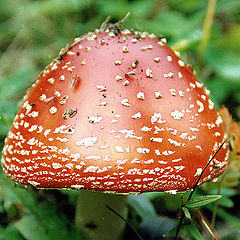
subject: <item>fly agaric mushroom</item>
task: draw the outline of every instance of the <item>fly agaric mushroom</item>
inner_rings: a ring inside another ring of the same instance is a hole
[[[222,120],[209,97],[208,92],[174,51],[169,48],[165,38],[157,38],[153,34],[133,32],[126,30],[120,32],[106,28],[105,30],[97,30],[75,39],[73,43],[61,51],[57,59],[47,66],[26,96],[22,105],[17,114],[7,137],[3,151],[2,165],[6,174],[16,182],[38,188],[81,189],[120,193],[159,191],[177,192],[192,189],[204,167],[219,147],[226,137],[222,125]],[[105,208],[105,201],[122,215],[126,216],[125,196],[86,191],[80,191],[79,204],[77,222],[88,239],[119,239],[119,233],[113,236],[117,229],[121,232],[125,225],[118,222],[115,228],[110,224],[116,223],[116,217],[109,220],[106,215],[111,215]],[[227,164],[228,154],[228,145],[224,145],[202,176],[200,184],[215,178],[222,173]],[[99,231],[99,226],[105,222],[110,225]],[[103,206],[98,202],[100,194]],[[97,236],[91,233],[98,229]],[[97,216],[101,210],[99,223]],[[107,213],[102,220],[103,211]],[[106,235],[101,238],[102,231]]]

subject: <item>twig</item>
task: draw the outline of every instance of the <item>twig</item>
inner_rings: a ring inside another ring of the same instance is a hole
[[[140,240],[144,240],[134,227],[133,228],[132,224],[129,223],[128,220],[123,217],[116,211],[109,206],[107,204],[106,207],[120,218],[124,221],[125,221],[128,226],[133,230]]]
[[[205,230],[210,236],[212,240],[220,240],[220,239],[217,233],[211,225],[208,220],[203,214],[203,212],[202,214],[198,208],[195,212],[196,212],[196,215],[199,222],[203,227]]]
[[[100,28],[101,31],[103,31],[107,29],[108,29],[112,31],[117,35],[123,28],[125,22],[128,17],[129,17],[130,13],[129,11],[125,16],[124,18],[119,21],[115,23],[114,24],[109,21],[111,21],[111,17],[109,15],[102,24]]]
[[[191,192],[188,197],[185,203],[181,205],[180,218],[177,228],[175,236],[176,240],[177,239],[179,234],[182,223],[184,219],[184,215],[182,209],[182,207],[186,207],[187,204],[191,199],[197,187],[199,182],[205,171],[210,164],[216,156],[221,149],[225,143],[225,139],[223,142],[215,153],[208,162],[205,166],[203,170],[199,176],[195,184],[194,183],[194,187],[191,190]]]

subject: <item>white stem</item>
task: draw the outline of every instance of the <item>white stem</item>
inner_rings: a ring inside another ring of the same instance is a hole
[[[119,217],[107,208],[107,205],[118,213],[124,218],[127,219],[127,195],[122,195],[106,193],[90,191],[91,190],[80,190],[77,201],[76,212],[75,224],[80,233],[84,240],[118,240],[122,239],[125,231],[126,223]]]

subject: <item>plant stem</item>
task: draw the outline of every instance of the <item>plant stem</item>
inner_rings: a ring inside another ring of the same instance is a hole
[[[80,233],[84,240],[119,240],[123,237],[126,225],[126,222],[114,214],[107,206],[109,206],[117,212],[124,218],[127,219],[127,195],[122,195],[106,193],[90,191],[91,190],[80,190],[78,196],[76,210],[75,224]]]
[[[211,226],[214,230],[215,225],[216,213],[217,213],[218,201],[220,200],[217,200],[214,204],[212,215],[211,224]],[[225,172],[224,172],[220,181],[218,187],[217,195],[220,195],[221,193],[222,184],[224,179],[227,174],[229,168],[227,168]]]
[[[200,44],[198,54],[198,65],[197,63],[198,69],[199,69],[207,47],[209,41],[211,30],[212,25],[214,17],[216,5],[216,0],[209,0],[208,3],[207,11],[206,16],[204,20],[203,27],[203,35]]]
[[[223,142],[215,153],[208,162],[203,169],[197,180],[194,185],[185,203],[184,204],[182,203],[180,211],[180,218],[177,228],[175,236],[175,239],[178,239],[178,237],[180,230],[182,224],[185,216],[184,216],[182,208],[185,207],[186,207],[187,204],[191,199],[197,187],[199,182],[200,182],[200,180],[204,173],[207,168],[216,156],[221,149],[225,143],[225,139]]]
[[[211,239],[214,240],[218,240],[220,239],[217,233],[211,225],[208,220],[204,215],[199,209],[197,209],[194,211],[199,222],[205,230],[210,236]]]

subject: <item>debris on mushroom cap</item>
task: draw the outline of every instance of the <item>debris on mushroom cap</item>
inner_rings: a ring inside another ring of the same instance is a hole
[[[192,188],[207,163],[217,150],[226,137],[222,125],[222,120],[215,109],[205,89],[192,73],[187,66],[168,46],[165,38],[160,40],[155,37],[146,33],[132,32],[126,30],[117,34],[108,29],[104,31],[97,30],[77,39],[65,49],[62,50],[58,58],[44,70],[25,98],[23,103],[16,116],[5,142],[2,160],[3,169],[9,177],[20,183],[40,188],[60,188],[77,189],[81,188],[124,193],[131,192],[162,191],[181,191]],[[214,179],[222,173],[228,162],[228,144],[224,145],[202,176],[201,183]]]

